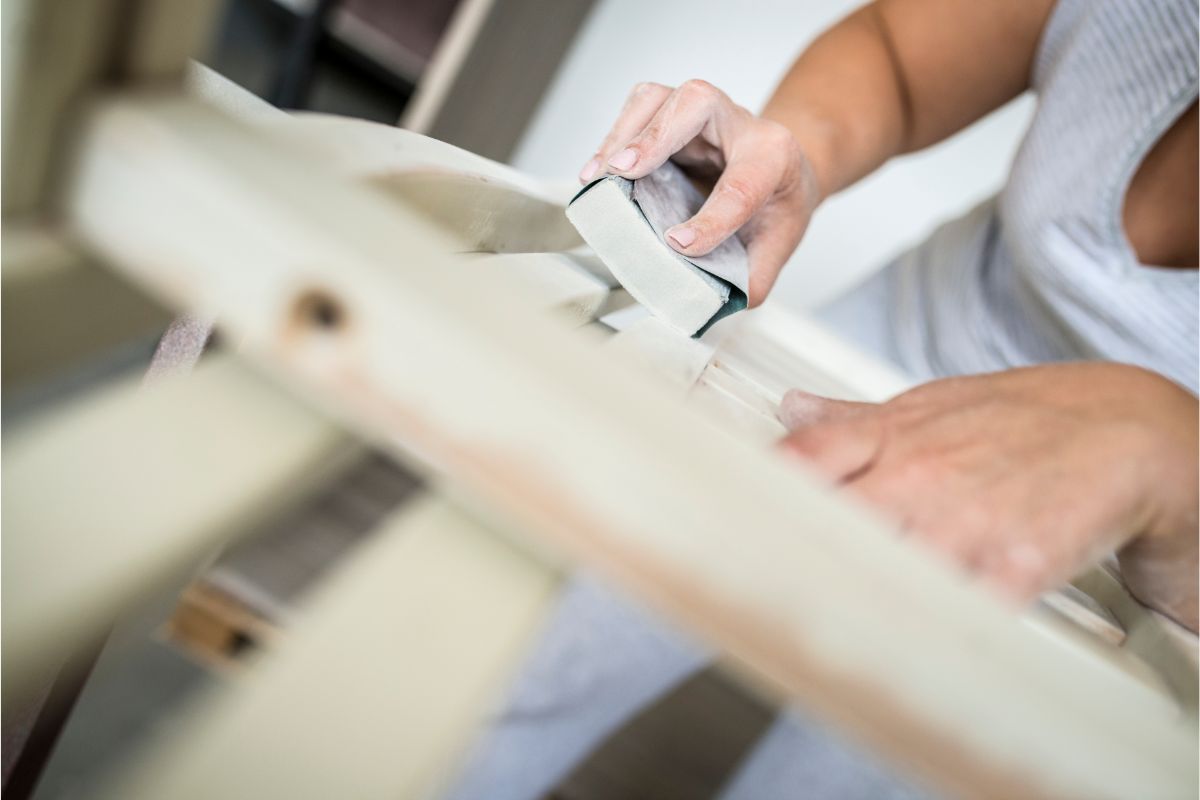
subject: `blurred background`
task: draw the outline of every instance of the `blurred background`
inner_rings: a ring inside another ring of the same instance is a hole
[[[830,24],[862,4],[859,0],[756,0],[752,3],[723,0],[432,0],[231,0],[206,62],[222,74],[278,105],[400,123],[550,180],[572,181],[617,114],[629,89],[640,80],[674,85],[700,77],[724,89],[738,103],[758,111],[796,54]],[[941,221],[957,215],[999,189],[1033,109],[1033,99],[1026,95],[937,147],[896,161],[823,206],[776,289],[775,299],[800,310],[832,298],[923,237]]]

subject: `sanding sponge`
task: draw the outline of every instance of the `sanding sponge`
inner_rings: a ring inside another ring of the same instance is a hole
[[[689,335],[699,335],[718,319],[747,307],[748,263],[745,248],[735,234],[706,256],[689,258],[675,251],[664,238],[666,230],[692,217],[705,200],[677,166],[669,162],[636,182],[617,176],[605,176],[584,187],[568,205],[566,216],[616,278],[635,299],[667,323]]]

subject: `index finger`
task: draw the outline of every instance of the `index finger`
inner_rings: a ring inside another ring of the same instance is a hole
[[[644,82],[636,85],[630,93],[617,119],[590,161],[584,166],[579,175],[580,182],[584,184],[600,173],[611,157],[629,141],[644,129],[673,91],[670,87],[652,82]]]

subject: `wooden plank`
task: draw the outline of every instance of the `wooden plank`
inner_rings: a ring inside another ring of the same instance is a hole
[[[59,237],[42,228],[10,225],[6,227],[3,254],[3,290],[0,294],[2,305],[3,378],[6,392],[62,372],[117,345],[161,332],[170,321],[169,313],[156,302],[109,272],[87,261]]]
[[[539,180],[503,163],[472,152],[459,146],[408,130],[369,121],[313,112],[298,112],[286,115],[277,115],[271,126],[273,134],[302,140],[305,146],[324,152],[332,171],[363,179],[384,179],[409,173],[426,174],[439,172],[447,178],[462,176],[487,179],[563,209],[578,190],[578,185],[568,182],[561,184]],[[576,233],[571,238],[578,244],[581,240]]]
[[[122,39],[116,46],[115,62],[111,67],[121,79],[148,84],[181,83],[184,79],[191,59],[199,55],[213,32],[217,14],[224,6],[216,0],[138,0],[125,9],[120,32]]]
[[[604,346],[613,357],[629,363],[640,370],[650,379],[681,398],[686,396],[709,364],[713,355],[713,346],[683,334],[659,318],[647,315],[614,334]]]
[[[1126,633],[1118,620],[1108,609],[1097,602],[1094,598],[1073,586],[1068,585],[1061,590],[1045,594],[1042,599],[1043,604],[1099,638],[1111,644],[1119,646],[1126,640]]]
[[[271,130],[321,152],[323,161],[334,171],[363,180],[421,209],[460,240],[460,250],[502,253],[555,252],[580,246],[583,240],[565,217],[564,208],[576,186],[558,187],[535,180],[509,167],[434,139],[378,123],[319,114],[301,114],[270,123]]]
[[[1184,706],[1194,712],[1197,702],[1197,654],[1199,650],[1197,636],[1173,621],[1144,606],[1131,596],[1120,580],[1108,567],[1101,565],[1090,570],[1072,582],[1081,590],[1089,594],[1111,611],[1126,631],[1125,649],[1156,669]]]
[[[552,571],[437,499],[424,499],[399,512],[320,588],[283,643],[245,673],[243,680],[200,697],[184,725],[153,744],[99,795],[103,797],[169,797],[181,800],[219,797],[356,798],[425,798],[445,779],[453,760],[479,723],[554,596],[559,581]]]
[[[497,273],[517,286],[540,306],[560,316],[574,325],[585,324],[633,300],[611,283],[602,280],[581,267],[567,253],[509,253],[505,254],[479,254],[464,260],[457,268],[463,281],[473,281],[482,272]]]
[[[595,0],[560,0],[551,4],[536,0],[467,0],[461,3],[400,123],[404,127],[500,161],[508,160]]]
[[[422,77],[399,122],[401,127],[418,133],[427,135],[459,76],[463,63],[481,35],[496,0],[462,0],[457,8]]]
[[[290,119],[290,114],[276,107],[212,69],[198,62],[194,61],[189,63],[184,76],[184,87],[189,92],[236,118],[262,121]]]
[[[457,282],[451,257],[454,242],[405,208],[330,175],[303,151],[249,131],[189,102],[128,100],[105,107],[91,124],[70,212],[78,231],[129,275],[200,312],[214,310],[251,352],[296,376],[353,424],[444,474],[478,505],[558,550],[595,565],[647,602],[714,643],[781,696],[798,701],[948,791],[975,796],[1170,796],[1195,791],[1196,730],[1179,719],[1179,708],[1052,624],[1032,624],[865,511],[837,498],[804,471],[745,442],[718,436],[636,372],[542,315],[504,281]]]
[[[741,313],[722,323],[714,333],[720,336],[714,363],[760,387],[763,395],[777,405],[787,389],[798,388],[833,398],[881,402],[912,387],[913,381],[889,366],[851,346],[814,321],[785,311],[768,301],[758,308]]]
[[[4,6],[3,77],[3,217],[9,217],[36,212],[46,197],[52,177],[52,153],[72,127],[66,122],[72,108],[103,71],[118,24],[118,0],[99,0],[83,3],[66,0],[13,0]]]
[[[73,131],[80,104],[98,84],[119,81],[139,81],[161,85],[165,81],[181,80],[188,62],[207,37],[216,3],[212,0],[87,0],[10,0],[4,7],[3,76],[3,216],[10,217],[37,212],[48,199],[56,178],[55,150],[67,143],[66,137]]]
[[[378,452],[370,452],[334,480],[251,539],[230,546],[184,593],[164,633],[169,639],[206,664],[231,667],[253,657],[259,645],[267,644],[284,630],[309,591],[374,532],[382,520],[421,490],[415,477]]]
[[[234,669],[261,647],[270,645],[282,635],[279,628],[236,597],[204,581],[198,581],[188,586],[180,597],[179,604],[159,634],[202,665],[224,672]]]
[[[114,619],[123,608],[199,562],[229,537],[247,530],[339,468],[354,448],[338,428],[287,398],[262,379],[227,361],[219,360],[200,366],[190,377],[162,381],[144,390],[132,380],[43,415],[24,428],[5,431],[3,458],[3,637],[5,701],[19,694],[38,670]]]
[[[718,424],[721,429],[731,435],[768,446],[775,444],[786,434],[786,430],[776,415],[777,406],[757,392],[755,387],[727,371],[718,364],[714,364],[704,371],[685,399],[688,407],[699,411]]]

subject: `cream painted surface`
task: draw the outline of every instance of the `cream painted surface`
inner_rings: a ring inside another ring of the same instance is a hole
[[[125,98],[104,105],[90,118],[66,213],[74,230],[128,277],[197,311],[219,310],[233,336],[370,439],[451,479],[457,494],[510,530],[526,530],[534,547],[584,560],[647,603],[721,648],[782,699],[803,703],[868,744],[959,795],[988,781],[992,796],[1190,796],[1195,794],[1195,733],[1172,700],[1103,658],[1080,637],[1017,615],[890,531],[872,514],[837,497],[796,467],[748,442],[721,436],[614,355],[537,314],[516,287],[500,279],[464,284],[453,276],[455,242],[417,212],[322,168],[318,152],[282,136],[232,123],[210,109],[179,99]],[[348,315],[334,331],[315,327],[295,315],[296,286],[320,286]],[[930,759],[929,741],[954,741],[962,758]],[[420,342],[398,357],[396,342]]]
[[[575,176],[614,120],[628,90],[640,80],[676,85],[690,78],[703,78],[724,89],[736,102],[758,111],[797,53],[824,29],[862,3],[852,0],[762,0],[734,5],[720,0],[600,0],[543,100],[512,160],[515,167],[546,178],[561,179]],[[773,296],[787,307],[806,308],[831,298],[925,236],[941,220],[952,218],[999,189],[1034,108],[1033,98],[1027,95],[934,149],[899,160],[833,200],[818,213],[807,236],[783,274]]]

